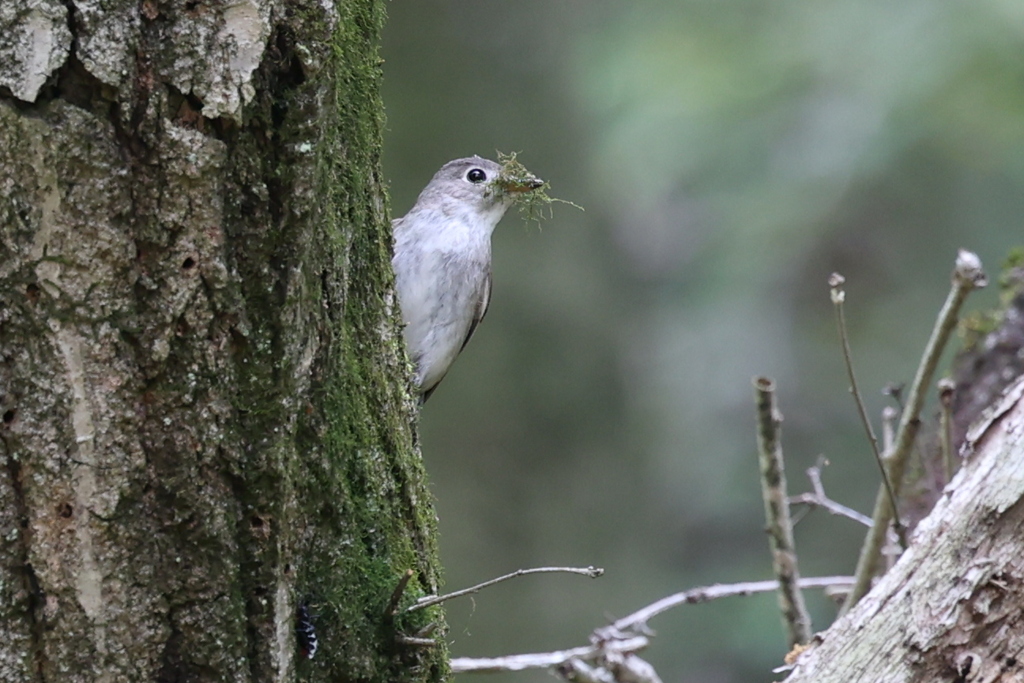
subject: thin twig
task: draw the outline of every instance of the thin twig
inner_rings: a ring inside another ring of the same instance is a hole
[[[845,291],[842,287],[846,280],[840,273],[833,273],[829,278],[830,293],[835,312],[838,334],[840,339],[844,362],[850,384],[850,391],[854,399],[862,425],[867,435],[886,492],[889,497],[894,510],[896,509],[896,499],[895,492],[888,476],[876,438],[859,390],[853,365],[852,356],[844,313]],[[906,546],[904,528],[897,515],[894,525],[904,547]]]
[[[799,577],[798,563],[789,508],[781,442],[781,425],[782,417],[776,406],[774,384],[770,378],[759,377],[754,379],[757,414],[757,438],[762,490],[769,543],[772,554],[773,569],[779,583],[778,601],[790,646],[806,643],[811,636],[811,621],[798,585]]]
[[[899,411],[891,406],[884,406],[881,416],[882,424],[882,438],[884,458],[889,458],[893,450],[893,445],[895,441],[895,428],[896,420],[899,416]],[[888,572],[894,565],[904,548],[900,544],[898,536],[890,530],[886,535],[884,544],[880,552],[885,561],[884,572]]]
[[[398,612],[398,605],[410,580],[414,574],[413,569],[407,569],[400,579],[389,600],[385,613],[385,619],[391,619]]]
[[[903,552],[894,533],[890,530],[887,534],[885,542],[880,552],[881,559],[884,559],[884,573],[888,572],[896,563]]]
[[[526,669],[556,667],[574,658],[591,659],[610,652],[629,653],[641,650],[649,644],[649,638],[645,634],[648,620],[679,605],[701,603],[720,598],[751,595],[779,590],[779,581],[769,580],[734,584],[719,584],[696,588],[665,597],[607,626],[595,630],[591,645],[553,652],[524,654],[493,658],[455,658],[450,661],[451,673],[520,671]],[[845,576],[802,578],[799,583],[800,589],[817,588],[833,588],[852,585],[853,577]]]
[[[817,464],[807,469],[806,473],[812,485],[812,491],[788,498],[790,505],[800,504],[812,507],[820,507],[832,514],[846,517],[865,526],[870,526],[872,520],[865,515],[853,509],[843,505],[831,499],[825,492],[821,477],[823,468],[830,463],[823,456],[819,456]]]
[[[627,616],[615,621],[610,627],[622,632],[644,628],[650,619],[677,606],[685,604],[696,604],[727,597],[745,596],[778,590],[779,583],[776,579],[732,584],[717,584],[692,589],[665,597]],[[846,576],[799,578],[798,585],[800,589],[819,588],[830,588],[852,585],[853,577]]]
[[[587,576],[594,579],[600,576],[605,572],[602,568],[590,567],[583,568],[563,567],[545,567],[522,569],[516,571],[446,595],[435,595],[422,597],[404,611],[408,614],[449,600],[478,592],[484,588],[521,576],[538,573],[569,573]]]
[[[823,455],[819,455],[814,465],[805,471],[811,483],[813,492],[823,498],[827,498],[822,481],[822,470],[831,463]]]
[[[952,406],[956,384],[950,378],[943,378],[937,383],[939,399],[941,409],[940,426],[940,448],[944,479],[943,486],[949,483],[952,477],[953,467],[952,444]]]
[[[961,249],[956,260],[950,291],[938,316],[910,389],[891,451],[886,457],[888,474],[897,495],[920,423],[919,417],[924,401],[927,387],[930,383],[945,345],[957,322],[959,311],[966,297],[973,289],[983,287],[987,282],[978,255]],[[869,590],[889,524],[894,514],[894,508],[886,494],[881,489],[876,497],[872,526],[861,549],[856,571],[856,583],[848,599],[844,604],[840,614],[845,614]]]
[[[436,647],[438,644],[436,640],[432,638],[424,638],[412,636],[408,636],[401,634],[395,635],[395,642],[400,645],[411,647],[416,647],[429,648]]]
[[[574,658],[591,659],[606,651],[635,652],[644,649],[649,643],[648,637],[637,636],[629,639],[594,644],[565,650],[540,653],[533,653],[491,658],[454,658],[450,660],[451,673],[465,673],[469,672],[488,673],[515,671],[530,669],[556,667]]]
[[[894,441],[895,429],[895,421],[899,414],[896,408],[891,406],[887,406],[882,409],[881,417],[882,423],[883,447],[883,452],[891,454]]]
[[[831,514],[848,518],[853,521],[868,527],[871,525],[871,518],[853,509],[843,505],[827,497],[823,497],[813,492],[808,492],[788,498],[791,505],[807,505],[813,507],[819,507],[824,509]]]

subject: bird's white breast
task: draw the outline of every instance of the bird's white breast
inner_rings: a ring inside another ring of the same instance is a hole
[[[500,216],[492,222],[468,221],[466,215],[415,215],[411,213],[395,223],[395,254],[393,261],[402,316],[406,324],[404,334],[411,357],[417,368],[417,384],[425,390],[438,383],[460,351],[472,325],[489,270],[490,256],[490,236]]]

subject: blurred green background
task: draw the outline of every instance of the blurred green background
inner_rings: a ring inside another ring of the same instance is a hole
[[[859,377],[873,416],[885,405],[884,384],[909,380],[942,300],[958,246],[977,251],[992,276],[1011,246],[1024,242],[1024,4],[1017,0],[934,0],[684,1],[522,0],[515,2],[391,1],[383,49],[388,123],[385,158],[393,215],[403,215],[440,164],[457,157],[510,151],[585,213],[560,204],[540,231],[510,213],[494,236],[494,293],[488,318],[421,415],[423,449],[437,499],[449,591],[522,567],[560,564],[605,567],[601,580],[555,575],[522,578],[450,604],[451,644],[455,656],[488,656],[580,646],[592,629],[670,593],[706,583],[770,578],[754,444],[751,376],[766,373],[778,382],[791,493],[807,489],[804,470],[822,453],[832,460],[824,481],[834,499],[868,512],[877,476],[847,391],[825,279],[835,269],[847,276],[848,314]],[[786,649],[773,594],[679,608],[651,622],[659,635],[647,655],[666,682],[771,681]],[[853,523],[815,512],[796,531],[804,576],[851,572],[863,533]],[[820,595],[810,595],[817,629],[828,626],[834,611]],[[552,680],[542,671],[488,677],[518,682]],[[993,305],[994,291],[970,298],[968,309]]]

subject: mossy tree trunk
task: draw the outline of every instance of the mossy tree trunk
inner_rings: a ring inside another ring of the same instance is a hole
[[[402,573],[414,569],[409,596],[437,588],[434,516],[413,433],[414,414],[391,288],[390,235],[379,169],[381,114],[377,44],[384,10],[377,0],[4,0],[0,8],[0,661],[1,681],[122,681],[431,680],[443,675],[443,648],[412,649],[396,645],[395,632],[415,630],[441,615],[425,614],[414,624],[388,618],[384,610]],[[321,647],[312,662],[300,657],[294,635],[296,609],[308,601]]]

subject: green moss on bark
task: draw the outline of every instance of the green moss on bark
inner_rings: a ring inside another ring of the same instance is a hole
[[[101,84],[80,61],[65,68],[43,101],[18,108],[0,104],[13,143],[0,170],[4,294],[0,295],[3,407],[15,416],[2,425],[0,595],[21,595],[8,607],[0,658],[80,681],[102,675],[137,680],[275,680],[296,668],[308,680],[425,681],[444,677],[444,648],[408,650],[396,645],[396,631],[418,629],[441,612],[401,619],[384,613],[404,572],[415,572],[403,601],[437,589],[436,524],[414,433],[415,410],[392,292],[389,225],[379,162],[382,124],[378,46],[384,4],[370,0],[324,4],[292,0],[274,6],[266,50],[251,83],[256,95],[241,115],[209,120],[199,96],[174,87],[198,55],[192,46],[183,60],[173,31],[188,24],[188,3],[146,4],[132,44],[122,47],[138,72],[123,89]],[[322,647],[314,662],[295,661],[295,607],[309,603]],[[225,66],[221,50],[194,67],[210,74]],[[106,9],[135,12],[136,5],[120,0]],[[193,16],[215,25],[220,15]]]
[[[252,502],[252,510],[289,527],[280,532],[295,545],[277,565],[295,572],[295,602],[309,604],[322,646],[315,661],[298,665],[301,672],[353,680],[439,680],[444,674],[444,648],[409,650],[395,645],[396,628],[419,628],[429,617],[417,615],[417,623],[394,623],[384,611],[404,571],[415,570],[407,598],[436,590],[439,580],[435,542],[436,522],[414,433],[415,407],[407,390],[407,362],[395,318],[390,253],[391,235],[380,169],[383,109],[379,94],[381,74],[377,48],[384,15],[382,2],[341,3],[332,41],[318,48],[295,39],[327,29],[319,6],[299,8],[275,37],[281,60],[276,71],[265,75],[268,95],[235,163],[238,177],[253,177],[269,189],[268,215],[261,217],[277,225],[277,236],[260,247],[240,244],[235,259],[243,275],[246,310],[266,312],[251,319],[275,321],[269,328],[253,323],[239,367],[250,389],[240,407],[248,417],[244,442],[257,443],[266,424],[280,424],[277,413],[289,400],[287,377],[304,386],[305,405],[298,406],[294,449],[280,448],[261,474],[289,482],[290,496]],[[276,158],[268,160],[259,125],[274,130]],[[252,215],[252,204],[238,215],[240,237]],[[236,206],[245,207],[248,188],[239,185]],[[270,287],[266,279],[267,267],[276,272]],[[291,311],[286,321],[276,312]]]

